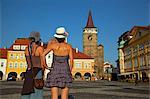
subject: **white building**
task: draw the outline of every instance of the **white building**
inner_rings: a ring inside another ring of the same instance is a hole
[[[51,67],[53,58],[53,51],[49,52],[46,56],[46,63],[48,67]],[[47,77],[47,75],[50,71],[47,69],[46,68],[44,75],[45,80]]]
[[[0,48],[0,78],[1,80],[5,80],[6,76],[5,78],[6,73],[7,59],[7,49]]]

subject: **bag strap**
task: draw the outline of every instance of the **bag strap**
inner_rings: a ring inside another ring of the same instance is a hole
[[[30,58],[31,68],[33,71],[33,66],[31,54],[32,52],[32,46],[31,45],[33,44],[30,44],[28,48],[29,58]]]

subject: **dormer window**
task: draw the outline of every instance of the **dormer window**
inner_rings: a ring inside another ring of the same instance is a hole
[[[27,46],[26,45],[22,45],[21,48],[21,50],[25,50],[25,49]]]
[[[20,45],[13,45],[13,50],[20,50]]]

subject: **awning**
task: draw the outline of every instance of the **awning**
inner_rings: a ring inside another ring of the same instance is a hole
[[[134,71],[136,72],[129,72],[118,74],[118,76],[124,75],[128,75],[136,73],[138,73],[138,71]]]

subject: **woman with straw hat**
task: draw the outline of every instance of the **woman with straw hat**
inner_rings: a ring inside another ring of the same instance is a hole
[[[42,56],[43,60],[44,63],[43,63],[46,68],[48,68],[46,64],[45,59],[46,54],[50,52],[51,51],[53,51],[53,59],[51,72],[48,73],[46,80],[45,86],[49,88],[51,88],[51,93],[52,99],[58,99],[58,89],[61,88],[61,99],[68,99],[68,96],[69,88],[72,82],[71,69],[72,71],[73,63],[72,49],[71,45],[67,44],[65,40],[68,35],[68,33],[66,32],[64,27],[60,27],[56,29],[56,34],[55,32],[54,36],[57,41],[57,42],[47,46],[47,47]],[[70,63],[69,61],[70,58]]]

